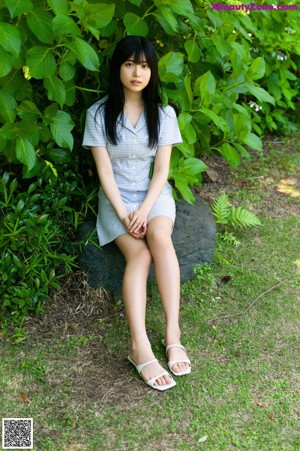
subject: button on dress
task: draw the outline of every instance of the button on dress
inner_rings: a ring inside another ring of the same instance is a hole
[[[164,145],[175,145],[182,142],[181,136],[175,111],[171,106],[159,107],[160,128],[158,145],[151,149],[148,144],[148,131],[144,113],[143,112],[134,128],[125,114],[117,120],[117,132],[118,140],[117,145],[110,143],[106,136],[104,122],[104,98],[90,107],[87,111],[83,142],[85,148],[101,146],[106,147],[111,160],[114,176],[123,201],[129,213],[138,209],[147,194],[150,182],[150,170],[156,154],[157,148]],[[122,234],[128,233],[100,186],[97,220],[96,228],[101,247],[114,240]],[[167,182],[149,214],[148,221],[157,216],[168,216],[175,222],[175,205],[170,184]]]

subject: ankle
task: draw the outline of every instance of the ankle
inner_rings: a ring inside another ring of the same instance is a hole
[[[178,327],[170,329],[166,329],[165,338],[165,340],[166,344],[179,344],[180,342],[181,332],[179,326]]]
[[[131,351],[134,352],[138,352],[142,349],[152,348],[151,347],[150,342],[148,338],[149,337],[141,337],[143,338],[136,339],[132,339],[131,344]]]

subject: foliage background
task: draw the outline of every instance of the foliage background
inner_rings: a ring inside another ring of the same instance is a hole
[[[219,152],[230,165],[237,167],[242,158],[250,158],[247,148],[262,150],[262,138],[269,133],[283,133],[297,130],[295,118],[299,117],[299,70],[300,40],[299,10],[245,12],[241,11],[216,11],[208,0],[119,0],[103,3],[91,0],[25,0],[19,3],[12,0],[0,0],[0,103],[1,221],[0,225],[1,273],[0,293],[4,309],[25,313],[30,310],[39,311],[51,285],[57,286],[58,281],[75,263],[77,249],[72,244],[72,233],[86,216],[95,213],[97,181],[90,155],[80,147],[86,109],[106,91],[110,56],[117,41],[127,34],[147,36],[154,44],[158,53],[163,102],[175,101],[180,109],[179,122],[184,142],[173,151],[169,175],[174,187],[174,195],[193,203],[192,187],[201,184],[201,174],[207,168],[202,159],[207,153]],[[239,4],[237,0],[230,0],[230,4]]]

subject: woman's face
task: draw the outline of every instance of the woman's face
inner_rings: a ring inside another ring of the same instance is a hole
[[[140,62],[136,63],[134,60],[134,56],[131,57],[122,64],[120,68],[120,80],[123,86],[123,90],[127,90],[130,92],[134,92],[138,93],[142,91],[148,84],[150,80],[151,76],[151,70],[144,56],[142,55]]]

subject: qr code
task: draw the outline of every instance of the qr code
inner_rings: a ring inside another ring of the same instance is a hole
[[[2,418],[2,449],[33,449],[33,418]]]

